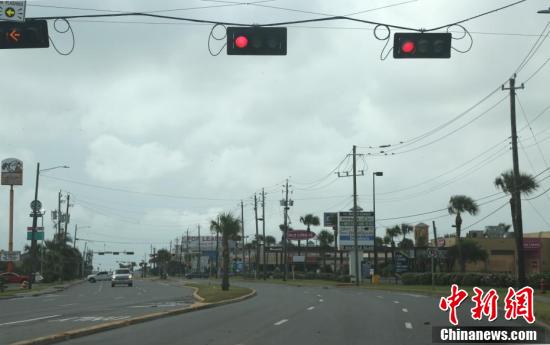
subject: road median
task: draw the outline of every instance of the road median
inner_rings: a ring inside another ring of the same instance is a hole
[[[221,294],[211,286],[204,284],[187,284],[184,285],[195,290],[194,297],[196,294],[198,302],[185,307],[166,311],[152,313],[134,317],[127,319],[114,321],[93,326],[85,327],[41,337],[20,341],[11,345],[41,345],[58,343],[64,341],[128,326],[167,317],[174,316],[227,304],[239,302],[251,298],[256,295],[256,290],[252,289],[232,286],[233,291],[238,291],[239,293],[224,294],[226,299],[216,300]],[[209,300],[214,302],[204,302]]]

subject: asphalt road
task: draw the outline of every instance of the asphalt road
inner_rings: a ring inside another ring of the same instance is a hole
[[[0,300],[0,344],[8,344],[20,340],[27,339],[114,320],[120,320],[139,315],[157,311],[170,309],[193,303],[192,289],[182,287],[181,283],[166,281],[136,280],[133,287],[119,286],[112,288],[110,282],[84,283],[72,287],[62,292],[34,297],[17,298],[4,300]]]
[[[286,344],[290,345],[381,344],[431,344],[432,326],[449,326],[448,315],[437,308],[438,299],[421,295],[350,288],[296,287],[258,283],[259,284],[239,283],[239,285],[254,287],[258,292],[257,297],[241,302],[135,325],[68,341],[67,344],[93,345],[100,344],[142,344],[251,345]],[[487,322],[470,320],[469,307],[465,302],[459,310],[460,325],[487,326]],[[501,318],[490,325],[527,325],[522,321],[504,321],[501,313]]]

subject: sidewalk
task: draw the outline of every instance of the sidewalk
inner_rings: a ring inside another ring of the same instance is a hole
[[[63,291],[75,285],[80,284],[84,282],[84,280],[75,280],[69,282],[56,284],[42,289],[40,289],[40,284],[35,284],[37,290],[34,289],[30,290],[21,290],[21,292],[6,296],[0,296],[0,300],[18,298],[27,297],[42,296],[40,295],[50,294],[58,292]]]

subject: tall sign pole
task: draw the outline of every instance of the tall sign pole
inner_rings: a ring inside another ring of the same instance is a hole
[[[9,185],[10,189],[9,202],[10,202],[9,209],[9,227],[8,250],[11,256],[13,249],[13,223],[14,201],[14,185],[23,185],[23,163],[21,160],[14,158],[8,158],[1,161],[1,185]],[[13,262],[9,261],[8,264],[8,272],[13,272],[14,267]]]
[[[33,280],[31,283],[34,282],[34,274],[36,272],[37,262],[37,245],[36,236],[37,220],[39,209],[32,208],[32,212],[33,216],[32,223],[31,251],[32,259],[32,270],[33,274],[31,279]],[[39,206],[38,205],[38,190],[39,182],[40,164],[41,163],[37,162],[36,177],[35,185],[34,202],[35,207]]]
[[[258,226],[257,205],[257,197],[255,193],[254,196],[254,202],[255,222],[256,233],[255,238],[255,248],[256,250],[254,274],[254,278],[257,279],[257,274],[259,267],[259,231]]]
[[[285,198],[282,202],[284,209],[284,214],[283,245],[283,249],[284,255],[283,259],[284,267],[283,281],[287,281],[288,269],[288,249],[287,251],[288,245],[288,211],[289,207],[288,190],[289,185],[288,184],[288,179],[286,179],[285,190]]]
[[[262,234],[263,238],[262,242],[263,256],[262,254],[263,267],[262,265],[263,271],[263,278],[265,281],[266,277],[266,247],[265,226],[265,193],[263,187],[262,189]]]
[[[244,222],[244,205],[242,199],[241,201],[241,223],[242,243],[242,264],[243,264],[242,268],[243,272],[242,272],[244,275],[245,267],[245,241]]]

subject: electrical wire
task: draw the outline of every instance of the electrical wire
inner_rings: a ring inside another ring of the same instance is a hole
[[[240,201],[240,199],[234,198],[217,198],[207,197],[191,196],[175,195],[158,193],[144,192],[124,189],[104,186],[74,180],[51,176],[52,175],[41,174],[41,176],[46,178],[78,185],[80,185],[92,188],[107,190],[117,192],[140,195],[176,199],[202,200],[217,201]]]
[[[327,21],[346,20],[365,24],[386,26],[392,28],[420,32],[425,32],[436,31],[451,26],[459,25],[472,20],[495,13],[527,1],[525,0],[520,0],[513,3],[503,6],[451,23],[429,29],[417,29],[409,27],[372,21],[343,16],[337,16],[299,20],[259,24],[252,24],[252,25],[268,27],[269,26],[279,26],[296,24],[311,23]],[[102,18],[122,17],[137,16],[173,20],[185,21],[199,23],[218,24],[236,26],[252,26],[248,23],[243,23],[200,19],[184,17],[170,16],[144,12],[127,12],[123,13],[94,14],[82,15],[69,15],[33,17],[27,19],[40,19],[44,20],[61,19]]]
[[[484,220],[493,215],[509,204],[507,201],[506,203],[505,203],[490,213],[486,216],[479,220],[461,229],[463,230],[467,230],[483,221]]]
[[[515,74],[518,74],[529,62],[540,48],[548,36],[548,33],[544,34],[550,25],[550,22],[547,22],[537,39],[524,58],[521,62],[517,69],[516,68]]]

